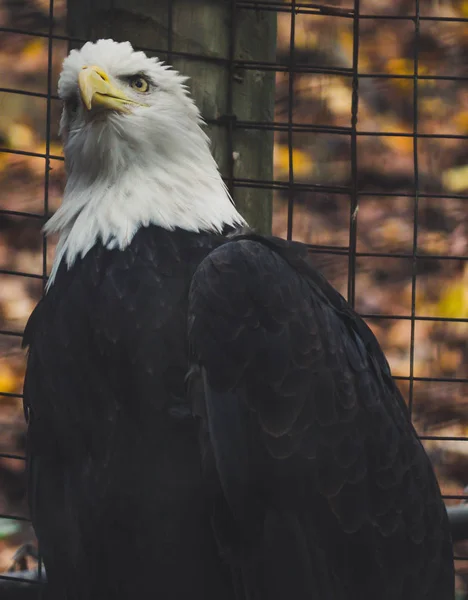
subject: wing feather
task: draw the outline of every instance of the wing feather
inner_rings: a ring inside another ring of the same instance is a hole
[[[267,581],[284,572],[285,561],[265,549],[283,540],[297,562],[290,598],[308,597],[305,590],[321,590],[320,599],[345,598],[404,600],[453,598],[453,564],[449,556],[450,536],[444,507],[432,468],[411,424],[405,403],[392,379],[388,364],[372,332],[324,278],[306,263],[295,245],[249,234],[233,240],[212,252],[201,264],[193,277],[189,299],[189,335],[194,361],[203,368],[208,415],[207,430],[225,500],[232,508],[232,518],[249,542],[249,553],[241,543],[234,552],[245,569],[258,568]],[[329,572],[323,581],[316,572],[310,584],[310,562],[321,556]],[[257,597],[258,589],[246,589],[246,597]]]

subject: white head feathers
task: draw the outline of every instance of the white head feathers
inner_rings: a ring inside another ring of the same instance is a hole
[[[45,226],[46,233],[60,232],[60,240],[49,284],[53,281],[60,261],[65,258],[69,267],[78,256],[86,254],[96,242],[101,241],[108,247],[126,248],[139,227],[154,224],[170,230],[178,227],[191,231],[221,231],[224,225],[241,225],[245,223],[233,205],[209,149],[209,139],[200,127],[202,123],[199,113],[184,84],[187,79],[155,58],[149,58],[142,52],[135,52],[129,43],[117,43],[112,40],[100,40],[95,43],[87,43],[79,50],[73,50],[65,60],[59,82],[59,95],[64,101],[61,128],[68,177],[62,205]],[[80,98],[79,75],[85,67],[94,67],[117,90],[130,100],[141,104],[128,104],[126,112],[111,110],[88,111]],[[134,85],[136,76],[149,84],[144,93]]]

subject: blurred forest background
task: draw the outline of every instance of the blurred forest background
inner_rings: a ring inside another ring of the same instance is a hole
[[[468,0],[420,0],[421,15],[435,18],[421,21],[418,43],[418,102],[415,110],[413,84],[415,45],[414,20],[362,18],[360,22],[358,136],[357,140],[359,204],[357,221],[356,305],[379,338],[406,400],[412,399],[413,420],[420,435],[449,437],[445,440],[424,439],[449,505],[458,503],[468,483],[468,441],[459,440],[468,434],[468,348],[468,266],[467,259],[468,143],[463,136],[468,135]],[[45,200],[51,213],[58,207],[65,180],[58,130],[60,104],[55,96],[57,79],[68,43],[59,39],[53,41],[50,80],[47,38],[11,32],[12,28],[46,34],[49,30],[49,0],[0,0],[0,309],[0,453],[25,454],[25,427],[21,397],[25,360],[20,334],[42,291],[41,275],[45,258],[50,269],[54,252],[53,242],[43,251],[42,227]],[[347,295],[350,196],[338,192],[306,191],[294,193],[293,238],[329,250],[316,253],[316,262],[342,294]],[[348,133],[293,133],[294,181],[347,188],[351,186],[351,139]],[[294,76],[293,122],[331,127],[351,126],[352,77],[308,73]],[[342,16],[296,15],[295,52],[299,64],[339,69],[353,67],[353,20]],[[0,457],[0,515],[27,516],[23,460]],[[0,518],[0,572],[9,568],[16,548],[33,537],[28,523]],[[361,14],[384,17],[415,15],[415,0],[361,0]],[[288,133],[278,132],[275,145],[275,180],[289,181]],[[277,73],[276,122],[288,122],[289,78],[286,72]],[[274,234],[287,236],[288,193],[279,191],[274,198]],[[278,61],[286,65],[289,58],[290,14],[278,14]],[[53,33],[65,36],[66,0],[55,0]],[[461,599],[468,588],[468,561],[458,560],[457,584]],[[49,108],[51,139],[47,148],[46,133],[48,114],[47,94],[49,80],[53,95]],[[352,0],[328,0],[327,5],[343,9],[352,8]],[[415,129],[415,115],[417,119],[417,169],[412,135]],[[468,542],[456,548],[456,555],[468,555]],[[47,149],[53,157],[48,172],[43,154]],[[422,193],[415,212],[415,187]],[[411,319],[413,299],[416,318],[413,333]],[[409,376],[417,378],[410,387]],[[10,274],[13,270],[29,276]]]

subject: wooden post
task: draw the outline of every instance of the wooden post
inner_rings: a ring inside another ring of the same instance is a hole
[[[73,38],[96,40],[107,36],[119,41],[129,40],[135,47],[157,49],[156,54],[190,77],[189,86],[204,118],[209,122],[220,119],[221,123],[207,125],[212,143],[212,151],[223,175],[229,184],[231,178],[271,181],[273,176],[273,132],[260,129],[242,129],[236,125],[236,121],[270,122],[274,120],[275,72],[230,68],[231,59],[275,62],[276,52],[276,14],[272,11],[259,11],[235,8],[235,3],[229,0],[132,0],[68,0],[68,33]],[[271,233],[272,201],[272,190],[243,186],[231,189],[237,206],[252,227],[262,233]],[[194,54],[201,58],[193,58],[184,55]],[[184,53],[183,58],[176,53]]]

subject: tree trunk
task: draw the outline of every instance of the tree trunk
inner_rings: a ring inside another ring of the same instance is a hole
[[[181,72],[191,78],[188,83],[204,118],[208,121],[208,132],[212,141],[212,150],[238,208],[252,227],[263,234],[271,232],[272,190],[250,187],[245,183],[236,186],[236,180],[252,180],[271,181],[273,174],[273,132],[260,129],[243,129],[236,125],[237,121],[273,122],[275,90],[275,72],[233,68],[233,60],[250,60],[274,62],[276,54],[276,14],[272,11],[258,11],[234,8],[231,0],[133,0],[68,0],[68,34],[74,38],[95,40],[107,36],[119,41],[129,40],[134,47],[155,49],[154,54],[172,64]]]

